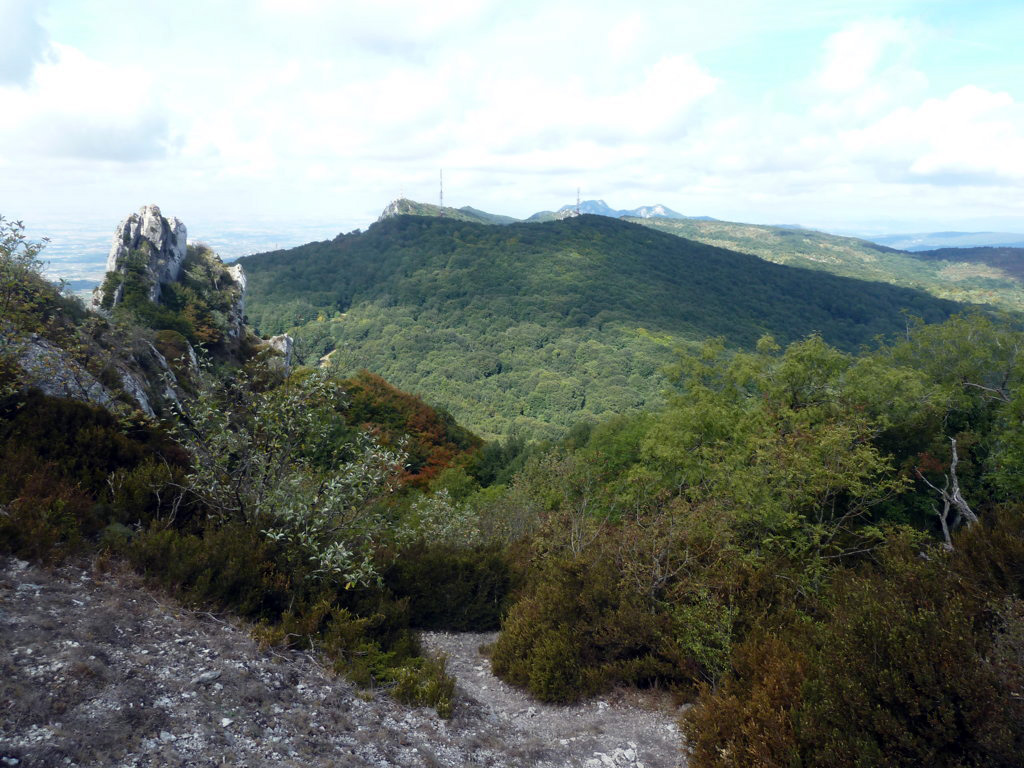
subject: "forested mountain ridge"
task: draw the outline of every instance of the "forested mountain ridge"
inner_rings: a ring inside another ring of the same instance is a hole
[[[949,248],[921,253],[902,251],[864,239],[835,235],[815,230],[696,219],[629,218],[633,222],[695,241],[752,254],[776,263],[802,267],[860,279],[881,282],[924,290],[938,297],[978,304],[988,304],[1014,311],[1024,310],[1024,250],[1008,248]]]
[[[842,276],[923,290],[937,297],[976,304],[987,304],[1011,311],[1024,311],[1024,250],[1015,242],[981,246],[965,247],[975,233],[935,233],[939,235],[962,235],[963,244],[957,247],[909,248],[902,250],[895,246],[907,242],[894,236],[875,240],[837,235],[822,231],[794,226],[774,226],[725,221],[706,216],[686,216],[659,205],[630,209],[613,209],[602,200],[588,200],[580,203],[580,212],[622,219],[702,243],[754,255],[771,262],[828,272]],[[408,214],[422,216],[439,216],[488,224],[509,224],[518,219],[484,212],[470,207],[441,209],[437,206],[399,199],[388,206],[384,215]],[[576,216],[576,206],[566,205],[555,211],[539,211],[524,221],[532,223],[544,223]]]
[[[817,331],[829,342],[848,350],[905,326],[904,310],[933,322],[948,316],[957,306],[916,291],[772,264],[757,257],[686,240],[620,220],[584,214],[557,222],[512,224],[499,227],[425,216],[391,216],[367,230],[289,250],[249,256],[240,261],[249,277],[248,317],[264,334],[292,328],[313,354],[326,356],[344,371],[364,367],[451,410],[461,422],[489,436],[507,434],[512,426],[528,434],[553,436],[582,418],[608,415],[659,402],[664,383],[659,372],[675,347],[718,335],[734,346],[750,346],[767,333],[786,343]]]
[[[979,247],[954,247],[915,252],[914,257],[925,262],[944,262],[948,263],[986,265],[992,268],[995,275],[1001,272],[1010,276],[1020,283],[1024,283],[1024,247],[1006,246],[983,246]]]

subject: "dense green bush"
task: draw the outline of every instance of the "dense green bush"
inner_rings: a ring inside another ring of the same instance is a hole
[[[120,422],[103,408],[74,401],[48,397],[35,390],[0,401],[0,503],[7,506],[8,513],[0,517],[0,548],[30,558],[57,559],[97,536],[110,523],[145,524],[158,517],[170,516],[176,507],[184,519],[190,510],[175,503],[167,485],[182,474],[183,454],[161,431],[145,423]]]
[[[441,546],[419,545],[402,552],[384,574],[385,584],[398,596],[408,598],[411,624],[417,628],[453,631],[487,631],[497,629],[510,602],[512,593],[519,580],[507,555],[495,546],[470,549]]]
[[[1024,739],[1024,705],[1018,694],[1024,675],[1018,611],[1015,603],[993,624],[992,603],[951,569],[938,549],[923,559],[915,547],[897,541],[882,554],[879,564],[836,573],[828,591],[820,597],[820,618],[756,631],[737,649],[731,673],[720,688],[708,691],[682,721],[692,747],[691,764],[697,768],[760,765],[908,768],[915,766],[1016,766]],[[994,664],[997,653],[1012,663]]]
[[[236,524],[218,526],[211,523],[193,534],[161,526],[154,526],[138,534],[131,540],[126,553],[131,564],[166,587],[172,588],[192,604],[205,604],[231,611],[251,620],[279,618],[294,597],[289,587],[291,575],[280,571],[275,563],[276,547],[252,527]]]
[[[614,565],[606,559],[573,558],[550,563],[545,570],[510,609],[491,653],[495,674],[513,684],[522,686],[543,702],[570,702],[608,689],[617,684],[648,685],[657,682],[672,685],[688,682],[677,654],[667,637],[665,617],[652,613],[636,593],[622,585]]]

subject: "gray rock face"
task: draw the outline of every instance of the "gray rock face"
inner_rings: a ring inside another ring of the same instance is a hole
[[[231,308],[228,314],[228,336],[231,340],[236,342],[242,339],[245,333],[245,318],[244,301],[247,282],[247,278],[241,265],[237,264],[227,265],[226,270],[229,276],[239,288],[238,300]]]
[[[100,382],[88,371],[70,357],[66,352],[40,336],[33,335],[26,340],[19,351],[19,364],[28,382],[42,391],[46,395],[77,400],[95,405],[110,406],[115,399]]]
[[[388,218],[410,212],[409,207],[406,203],[404,206],[405,200],[400,198],[390,202],[382,212],[376,221],[381,222]]]
[[[111,390],[65,351],[40,336],[32,335],[19,347],[18,358],[26,382],[50,396],[71,399],[102,406],[116,411],[120,408],[116,390]],[[137,360],[129,366],[129,361],[111,359],[109,364],[120,383],[120,390],[128,396],[142,412],[151,417],[157,417],[157,407],[166,404],[180,405],[179,397],[171,383],[176,380],[166,360],[152,344],[146,344],[144,369]],[[143,372],[146,368],[158,372],[149,382]]]
[[[291,365],[294,342],[293,338],[287,334],[280,335],[271,337],[267,342],[268,346],[273,350],[282,355],[285,369],[289,369]]]
[[[147,205],[121,222],[114,234],[106,266],[107,272],[115,272],[123,269],[124,261],[132,250],[149,250],[147,273],[150,282],[149,297],[153,302],[159,299],[162,284],[178,280],[186,254],[187,240],[187,228],[178,218],[163,218],[159,206]],[[99,308],[104,302],[103,290],[98,288],[93,298],[93,306]],[[114,306],[122,300],[122,290],[118,288],[109,306]]]

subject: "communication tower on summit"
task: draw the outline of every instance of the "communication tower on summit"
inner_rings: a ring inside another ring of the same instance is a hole
[[[440,211],[439,215],[444,218],[444,209],[443,186],[443,169],[439,169],[439,207]]]
[[[580,209],[580,189],[578,186],[577,190],[576,213],[577,216],[579,216],[581,212]]]

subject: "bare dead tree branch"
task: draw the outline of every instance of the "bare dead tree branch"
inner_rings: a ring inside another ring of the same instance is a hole
[[[982,391],[987,394],[990,398],[999,400],[1006,403],[1010,402],[1010,396],[1005,387],[1008,379],[1008,374],[1000,387],[996,388],[986,386],[965,380],[961,382],[962,386],[975,388]]]
[[[961,492],[956,471],[959,460],[955,438],[950,438],[951,446],[951,459],[949,475],[944,475],[944,484],[941,489],[929,481],[921,471],[919,467],[915,467],[916,476],[938,494],[943,503],[943,508],[941,512],[934,508],[941,525],[943,531],[945,547],[949,550],[953,549],[951,533],[963,521],[968,527],[979,520],[964,498]],[[949,515],[952,510],[955,514],[953,519],[950,523]]]

